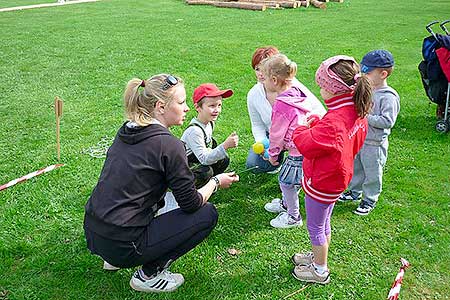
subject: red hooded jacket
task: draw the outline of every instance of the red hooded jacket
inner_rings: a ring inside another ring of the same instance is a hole
[[[353,94],[343,94],[324,101],[329,110],[320,121],[317,122],[313,127],[301,126],[296,129],[293,134],[293,140],[300,153],[304,156],[303,163],[303,174],[302,185],[304,192],[312,198],[323,203],[334,203],[340,195],[347,187],[353,175],[354,158],[362,146],[366,137],[368,124],[366,119],[359,118],[352,99]]]

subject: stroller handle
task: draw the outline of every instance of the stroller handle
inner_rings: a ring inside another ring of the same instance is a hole
[[[431,29],[430,27],[435,24],[437,24],[440,22],[436,20],[434,21],[433,21],[426,25],[426,28],[429,32]]]
[[[450,18],[449,20],[446,20],[440,23],[440,26],[443,31],[448,35],[450,35],[450,34],[445,25],[446,24],[450,22]]]
[[[431,26],[436,25],[434,24],[438,24],[441,22],[437,21],[434,21],[430,22],[430,23],[426,25],[426,29],[437,41],[438,39],[436,35],[431,28]]]

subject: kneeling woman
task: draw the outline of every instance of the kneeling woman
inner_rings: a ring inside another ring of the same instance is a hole
[[[84,228],[88,247],[92,253],[101,256],[106,262],[121,268],[142,267],[134,273],[130,281],[131,288],[146,292],[162,292],[175,290],[185,281],[182,275],[169,272],[168,268],[172,262],[192,249],[209,235],[217,223],[218,215],[214,206],[207,202],[212,193],[219,188],[227,188],[239,179],[237,175],[230,173],[216,175],[202,189],[196,190],[194,183],[194,176],[189,169],[183,143],[169,132],[169,127],[182,124],[188,110],[184,85],[180,78],[165,74],[152,76],[149,80],[132,79],[127,85],[124,96],[126,116],[128,120],[119,130],[112,145],[108,151],[106,160],[98,182],[85,207]],[[179,208],[155,217],[156,212],[164,205],[164,197],[169,187],[172,191]]]

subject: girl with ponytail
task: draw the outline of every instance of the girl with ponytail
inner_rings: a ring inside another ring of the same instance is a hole
[[[208,202],[209,197],[219,188],[227,188],[240,178],[233,173],[225,173],[216,175],[199,190],[195,188],[193,174],[188,165],[183,142],[171,134],[169,127],[182,125],[188,110],[185,88],[181,79],[169,74],[158,74],[146,80],[133,79],[128,82],[124,94],[125,113],[127,120],[119,130],[108,152],[99,180],[85,207],[84,229],[88,247],[92,253],[104,258],[104,269],[111,270],[141,266],[130,279],[130,286],[137,291],[152,292],[168,292],[176,290],[185,280],[181,274],[171,273],[168,269],[172,262],[195,247],[210,234],[217,222],[218,215],[214,206]],[[169,188],[179,206],[175,209],[163,214],[161,208],[165,207],[165,196]]]
[[[331,240],[331,228],[330,221],[334,205],[341,193],[345,191],[353,175],[354,158],[363,145],[367,133],[368,125],[366,117],[372,106],[372,89],[369,80],[366,75],[360,73],[360,67],[353,57],[338,55],[323,61],[316,73],[316,82],[321,88],[320,92],[329,110],[321,120],[310,119],[307,123],[297,128],[293,135],[293,140],[299,151],[303,156],[303,170],[302,187],[305,193],[305,206],[307,218],[307,225],[313,252],[297,253],[292,256],[292,260],[295,265],[293,272],[294,277],[302,281],[325,284],[330,281],[330,273],[327,265],[328,251]]]

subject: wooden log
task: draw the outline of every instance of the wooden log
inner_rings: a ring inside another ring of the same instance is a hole
[[[212,5],[217,1],[209,0],[186,0],[186,3],[189,5]]]
[[[232,8],[237,8],[241,9],[252,10],[265,11],[267,7],[265,4],[256,3],[236,2],[229,2],[217,1],[219,2],[214,2],[213,5],[217,7]]]
[[[275,0],[240,0],[237,2],[244,3],[249,3],[264,4],[268,7],[266,8],[279,8],[280,6],[279,1]]]
[[[298,7],[302,6],[307,8],[307,6],[308,8],[310,4],[310,0],[304,0],[300,1],[296,1],[298,2]]]
[[[298,6],[297,1],[292,1],[282,0],[284,1],[276,0],[239,0],[240,3],[256,3],[263,4],[267,5],[267,8],[277,8],[281,7],[286,8],[297,8]]]
[[[285,1],[281,1],[280,3],[279,1],[279,5],[284,8],[295,8],[299,7],[298,3],[294,1],[294,2]]]
[[[326,9],[326,4],[320,1],[316,0],[310,0],[310,4],[314,6],[315,7],[323,9]]]

